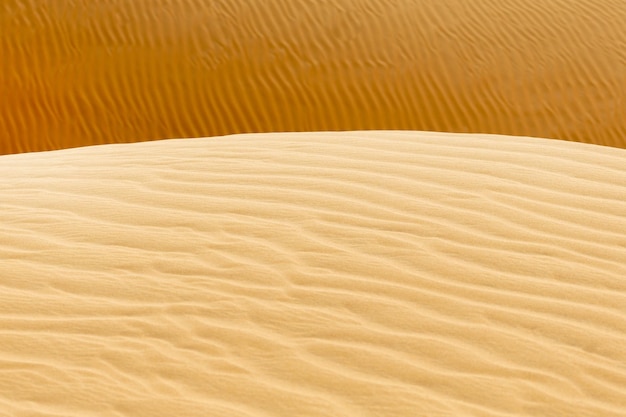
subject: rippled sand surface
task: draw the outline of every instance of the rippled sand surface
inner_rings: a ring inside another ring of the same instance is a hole
[[[201,416],[486,417],[589,416],[624,417],[626,405],[626,150],[557,140],[498,136],[411,132],[354,132],[262,134],[110,145],[0,156],[0,414],[10,416]]]
[[[123,0],[2,0],[0,8],[0,133],[0,154],[106,143],[253,132],[376,129],[406,129],[509,134],[547,137],[626,147],[626,2],[614,0],[445,0],[348,0],[326,1],[280,0],[165,0],[153,1]]]

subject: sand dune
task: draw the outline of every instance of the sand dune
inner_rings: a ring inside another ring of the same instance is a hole
[[[136,0],[58,0],[45,2],[33,0],[3,0],[0,9],[0,133],[0,153],[44,150],[102,143],[273,131],[400,129],[506,134],[555,138],[626,147],[626,2],[613,0],[347,0],[325,1],[283,0],[161,0],[147,4]]]
[[[626,150],[563,141],[516,137],[409,132],[348,132],[344,133],[261,134],[90,147],[0,157],[0,329],[0,414],[19,416],[434,416],[626,416]]]

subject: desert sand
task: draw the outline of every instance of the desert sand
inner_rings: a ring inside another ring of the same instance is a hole
[[[34,151],[104,143],[255,132],[332,130],[401,129],[536,136],[626,147],[626,2],[619,0],[316,0],[154,0],[148,5],[142,0],[2,0],[0,8],[0,153]]]
[[[626,109],[626,3],[614,0],[333,0],[162,0],[146,3],[136,0],[2,0],[0,16],[0,155],[0,175],[0,416],[23,417],[282,417],[557,417],[626,417],[626,148]]]
[[[453,417],[626,416],[626,150],[572,142],[524,137],[391,131],[373,132],[252,134],[210,138],[107,145],[0,156],[0,414],[10,416],[234,416]]]

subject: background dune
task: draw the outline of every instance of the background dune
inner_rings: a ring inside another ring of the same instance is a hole
[[[0,158],[0,407],[4,416],[408,416],[568,416],[625,416],[626,403],[626,150],[546,139],[410,132],[356,132],[340,133],[267,134],[87,147],[62,151],[8,155]]]
[[[626,143],[626,2],[614,0],[347,0],[325,1],[285,0],[161,0],[157,1],[117,0],[1,0],[0,5],[0,154],[60,148],[91,144],[251,132],[376,129],[404,129],[511,134],[548,137],[624,147]]]

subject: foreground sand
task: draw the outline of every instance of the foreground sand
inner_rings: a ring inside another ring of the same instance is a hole
[[[619,0],[197,0],[106,0],[3,0],[0,9],[0,154],[115,142],[130,142],[163,138],[211,136],[233,133],[285,131],[400,129],[510,134],[558,138],[626,148],[626,2]]]
[[[626,412],[626,150],[535,138],[403,132],[355,132],[249,135],[192,140],[173,140],[4,156],[0,158],[0,297],[0,406],[4,416],[359,416],[625,416]]]

